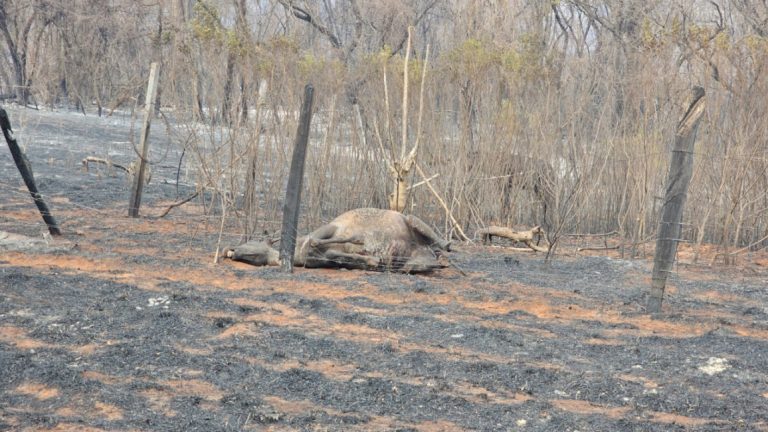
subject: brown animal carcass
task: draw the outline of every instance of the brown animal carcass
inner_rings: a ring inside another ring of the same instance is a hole
[[[438,253],[450,250],[450,242],[442,240],[426,223],[414,216],[407,216],[395,211],[370,208],[362,208],[346,212],[308,235],[298,239],[294,259],[294,265],[309,268],[339,268],[419,273],[428,272],[445,266],[438,261]],[[262,241],[251,241],[226,251],[226,257],[256,265],[279,265],[279,253]]]

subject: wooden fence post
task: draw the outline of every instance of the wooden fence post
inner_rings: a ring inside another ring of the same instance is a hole
[[[304,99],[302,106],[288,181],[283,211],[283,219],[281,237],[281,243],[279,256],[281,261],[281,271],[288,273],[293,272],[293,261],[295,249],[300,206],[300,199],[303,180],[304,167],[312,113],[313,94],[314,90],[311,84],[307,84],[305,88]]]
[[[662,208],[654,259],[651,290],[647,306],[648,313],[660,313],[665,286],[668,275],[672,268],[681,234],[682,217],[689,184],[693,169],[693,154],[696,135],[700,121],[705,109],[705,93],[703,88],[696,86],[693,90],[693,98],[686,113],[679,123],[676,132],[670,167],[666,183],[666,191]]]
[[[32,170],[28,160],[13,136],[9,117],[5,109],[0,108],[0,125],[2,132],[12,154],[15,163],[44,221],[47,225],[50,234],[56,236],[61,235],[61,231],[56,222],[42,196],[38,191]]]
[[[134,174],[133,185],[129,205],[129,217],[137,218],[139,215],[139,209],[142,196],[147,159],[149,151],[149,135],[151,119],[155,112],[154,108],[157,90],[158,67],[156,62],[151,63],[149,79],[147,90],[145,97],[145,105],[144,120],[140,137],[140,142],[141,152],[139,155],[138,168]]]

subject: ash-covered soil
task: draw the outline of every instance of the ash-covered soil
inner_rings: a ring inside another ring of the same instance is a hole
[[[299,269],[292,275],[227,261],[213,264],[220,219],[207,217],[194,202],[175,209],[165,219],[154,218],[177,198],[174,160],[153,167],[153,181],[145,191],[141,219],[126,218],[129,186],[122,173],[84,172],[78,163],[110,142],[128,142],[127,122],[66,114],[10,110],[11,120],[23,115],[28,122],[16,128],[16,137],[25,146],[41,188],[66,235],[50,241],[50,249],[0,252],[0,430],[59,431],[265,431],[458,431],[675,431],[768,430],[768,259],[758,255],[742,256],[737,267],[681,264],[669,282],[664,314],[652,318],[643,312],[651,265],[647,259],[623,260],[615,256],[581,256],[567,244],[554,262],[544,264],[542,256],[474,245],[461,245],[451,257],[468,275],[449,268],[428,276],[349,271]],[[7,151],[0,153],[0,230],[41,238],[44,227]],[[225,230],[223,243],[238,241],[237,228]]]

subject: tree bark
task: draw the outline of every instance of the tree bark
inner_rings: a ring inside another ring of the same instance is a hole
[[[296,242],[300,205],[300,201],[307,144],[309,136],[312,113],[312,107],[314,90],[311,84],[305,85],[304,100],[301,111],[286,193],[283,215],[280,252],[281,268],[283,272],[289,273],[293,272],[293,262]]]
[[[26,86],[26,47],[27,43],[26,39],[30,30],[35,17],[35,12],[28,18],[22,31],[17,35],[19,39],[14,39],[8,26],[8,17],[4,1],[0,1],[0,30],[6,42],[14,73],[15,91],[19,103],[25,106],[28,98],[28,90]]]
[[[15,139],[12,135],[12,131],[9,118],[7,112],[2,108],[0,108],[0,127],[11,152],[15,163],[43,219],[47,225],[50,235],[61,236],[61,232],[55,219],[51,214],[49,209],[42,196],[39,192],[36,185],[31,167],[28,160],[18,145]]]
[[[154,114],[154,107],[157,87],[158,71],[158,67],[157,63],[151,63],[148,87],[145,97],[145,105],[144,122],[141,135],[141,151],[138,162],[138,169],[134,177],[132,192],[129,204],[129,216],[135,218],[139,217],[139,209],[142,196],[146,166],[146,161],[149,150],[149,134],[151,119]]]
[[[677,128],[670,167],[666,183],[667,187],[662,208],[655,253],[651,289],[647,307],[648,313],[660,313],[666,281],[674,262],[678,244],[680,240],[682,216],[693,168],[693,152],[696,135],[700,121],[705,109],[704,89],[696,86],[693,90],[693,99],[685,115],[679,123]]]

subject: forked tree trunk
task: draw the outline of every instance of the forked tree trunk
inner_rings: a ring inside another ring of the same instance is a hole
[[[14,90],[17,96],[17,101],[22,105],[26,105],[28,96],[28,90],[26,86],[26,38],[32,23],[32,18],[29,19],[21,34],[17,34],[15,40],[8,26],[8,15],[6,11],[5,0],[0,3],[0,30],[8,48],[8,53],[13,72],[15,88]]]
[[[396,211],[401,212],[405,209],[409,191],[409,185],[407,179],[401,176],[397,176],[395,179],[394,191],[389,195],[389,205],[390,209]],[[407,175],[407,171],[405,174]]]
[[[387,158],[387,165],[394,182],[394,190],[389,196],[389,205],[391,210],[402,212],[405,208],[408,196],[410,171],[415,163],[421,135],[424,98],[424,91],[429,53],[429,45],[427,45],[421,77],[421,83],[419,99],[419,109],[416,136],[412,148],[407,153],[407,145],[409,134],[408,130],[409,82],[409,63],[411,47],[411,36],[412,28],[409,26],[403,69],[402,122],[402,131],[399,159],[395,160],[394,150],[391,158]],[[384,78],[385,104],[387,113],[389,113],[389,106],[386,67],[384,67]],[[383,155],[387,154],[381,135],[376,127],[377,139]],[[389,124],[387,122],[387,132],[390,136]]]

